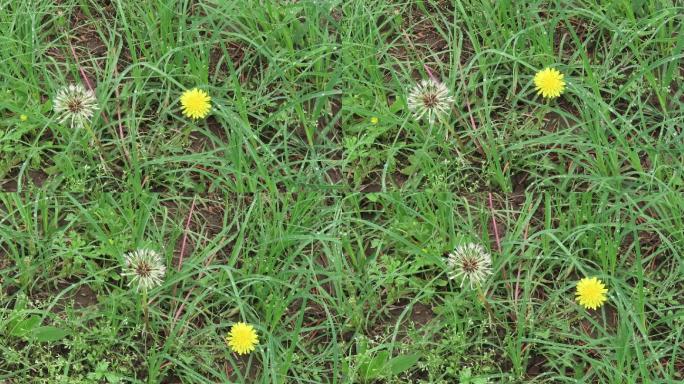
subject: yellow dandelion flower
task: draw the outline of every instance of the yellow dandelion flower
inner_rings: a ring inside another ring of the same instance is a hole
[[[28,116],[24,114],[21,114],[20,116],[20,120],[23,122],[27,121],[28,120]]]
[[[564,76],[558,70],[550,68],[546,68],[536,73],[534,79],[534,83],[537,90],[537,94],[543,96],[543,97],[552,99],[558,97],[563,93],[566,84],[563,80]]]
[[[231,349],[233,351],[241,355],[249,353],[253,351],[258,343],[258,336],[253,326],[242,322],[238,322],[232,326],[230,331],[226,338],[226,342]]]
[[[186,91],[182,94],[180,100],[182,107],[182,111],[185,116],[194,119],[206,117],[211,109],[211,98],[205,91],[195,88],[194,89]]]
[[[607,299],[606,294],[608,290],[606,289],[604,284],[597,278],[593,277],[594,278],[584,278],[577,283],[576,292],[577,300],[579,304],[588,309],[598,309]]]
[[[373,126],[374,125],[378,124],[379,120],[378,117],[371,117],[370,122]]]

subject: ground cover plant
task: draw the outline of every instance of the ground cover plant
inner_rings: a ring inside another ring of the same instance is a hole
[[[0,0],[0,383],[676,383],[684,381],[684,154],[684,4],[675,0],[526,0],[201,0],[102,1],[96,0]]]

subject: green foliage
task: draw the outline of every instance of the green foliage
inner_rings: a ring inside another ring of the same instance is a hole
[[[626,383],[681,382],[684,305],[684,158],[683,6],[677,1],[308,0],[0,1],[0,337],[0,383],[542,383],[575,382]],[[51,99],[65,84],[90,82],[100,105],[89,129],[74,130],[55,121]],[[492,256],[492,277],[475,290],[447,278],[445,255],[463,242],[480,243]],[[442,80],[456,100],[449,116],[436,124],[414,120],[407,106],[407,95],[416,82],[432,76]],[[125,252],[150,246],[164,255],[167,270],[163,284],[144,295],[131,290],[121,273]],[[576,281],[594,275],[608,285],[608,302],[595,312],[581,309],[574,300]],[[223,337],[237,320],[255,325],[261,342],[253,353],[240,357],[229,350]],[[199,87],[212,96],[212,112],[206,120],[188,120],[181,115],[178,99],[184,89]],[[546,65],[563,72],[568,85],[562,97],[551,101],[538,98],[531,78]]]

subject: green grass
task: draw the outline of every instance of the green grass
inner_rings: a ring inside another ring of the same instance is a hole
[[[0,383],[674,383],[684,381],[684,134],[684,7],[675,0],[550,1],[410,0],[192,1],[0,0],[0,231]],[[66,84],[87,82],[94,86],[100,108],[89,132],[58,124],[51,107],[54,94]],[[406,106],[406,94],[429,72],[443,80],[456,100],[448,120],[432,125],[414,119]],[[445,255],[464,242],[481,243],[493,256],[493,275],[478,289],[447,278]],[[168,269],[163,284],[149,292],[147,306],[121,273],[126,252],[145,246],[162,252]],[[585,310],[575,302],[575,284],[585,276],[598,276],[609,288],[608,302],[598,310]],[[242,357],[230,352],[223,338],[238,320],[255,325],[261,342],[254,352]],[[562,97],[549,101],[537,97],[531,78],[546,65],[564,72],[568,85]],[[213,111],[208,119],[192,121],[181,114],[178,99],[183,90],[200,87],[211,95]]]

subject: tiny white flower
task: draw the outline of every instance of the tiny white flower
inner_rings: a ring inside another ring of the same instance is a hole
[[[141,290],[145,291],[161,284],[166,270],[164,263],[160,254],[152,250],[146,249],[139,249],[125,255],[125,266],[123,275],[132,277],[128,286],[136,284],[136,290]]]
[[[54,100],[54,110],[58,117],[58,122],[63,123],[70,121],[71,128],[80,128],[93,117],[94,112],[98,109],[97,101],[94,92],[86,89],[81,84],[75,85],[71,84],[61,89],[57,94]]]
[[[440,119],[447,115],[450,110],[454,100],[450,93],[449,89],[443,83],[431,78],[427,80],[423,80],[414,86],[408,96],[408,107],[413,113],[417,121],[426,115],[429,123],[433,124],[436,119]]]
[[[491,268],[491,257],[480,244],[470,243],[458,246],[448,255],[447,264],[449,268],[448,275],[450,279],[462,278],[461,285],[468,279],[471,289],[474,284],[480,284],[492,273]]]

